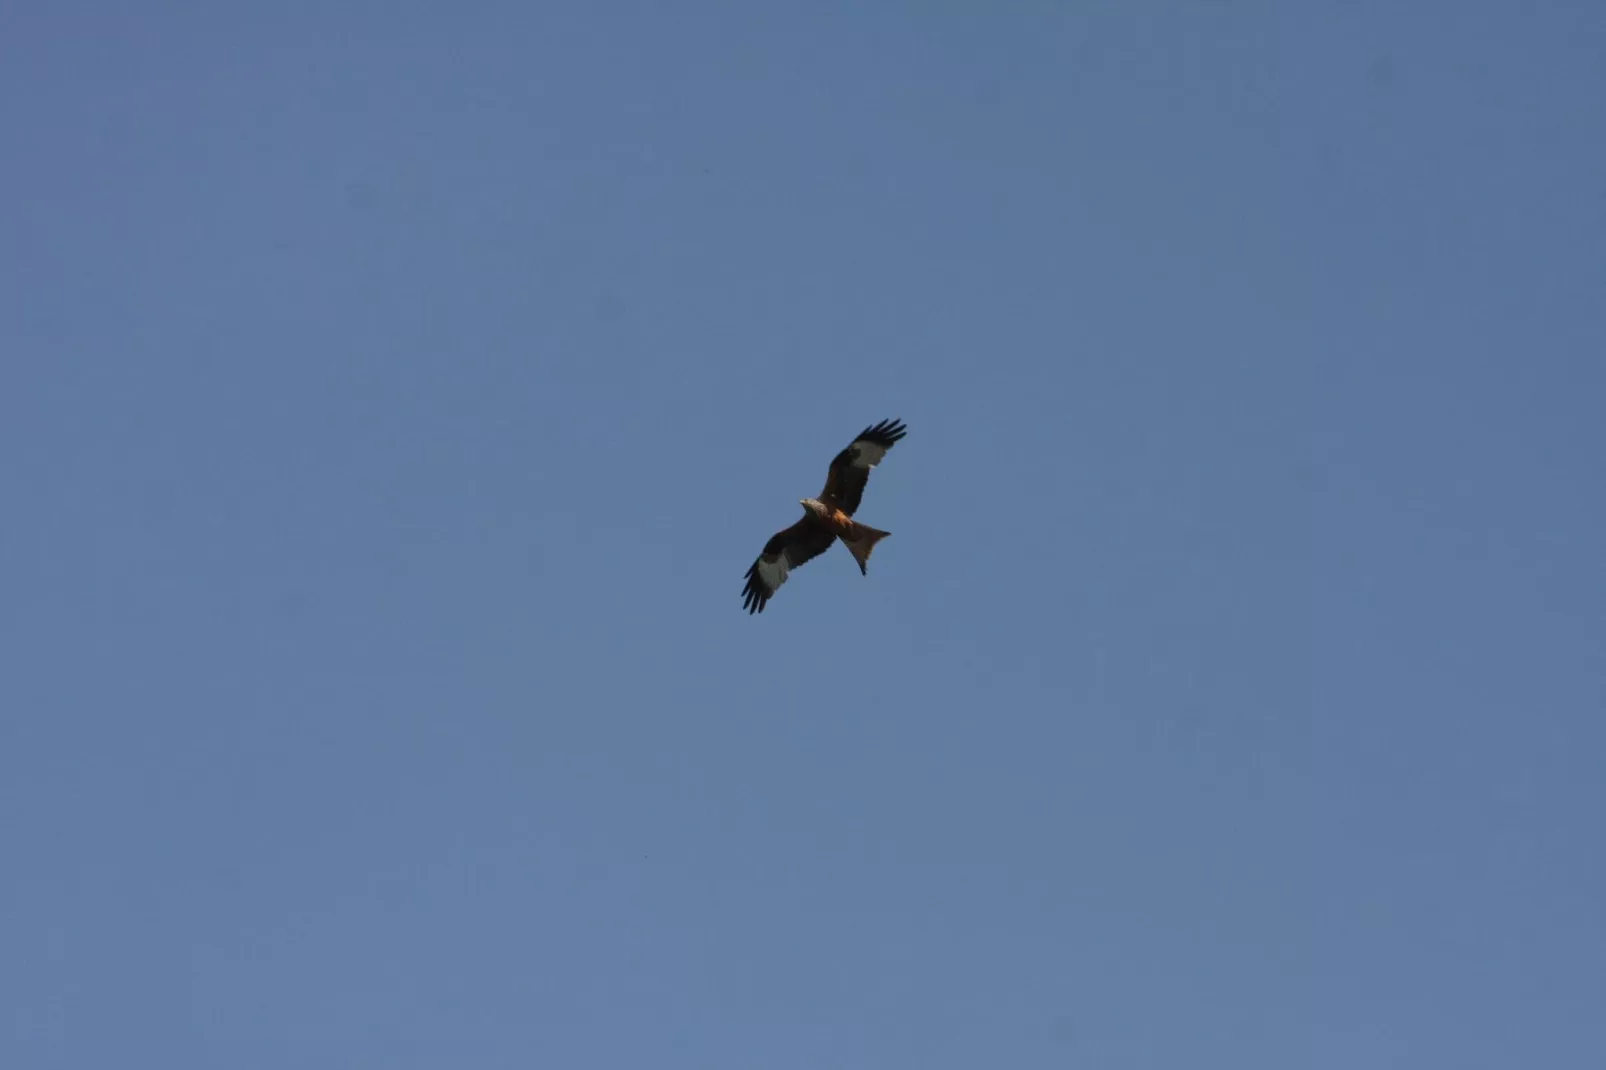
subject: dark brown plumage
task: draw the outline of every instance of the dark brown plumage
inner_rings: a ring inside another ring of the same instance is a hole
[[[900,420],[884,420],[865,429],[832,460],[825,486],[818,499],[801,500],[806,512],[800,520],[770,538],[761,553],[747,571],[742,603],[749,614],[761,612],[787,578],[791,570],[822,554],[840,537],[859,565],[862,574],[867,574],[867,563],[875,545],[889,534],[851,519],[861,503],[871,467],[877,466],[894,444],[905,436],[907,430]]]

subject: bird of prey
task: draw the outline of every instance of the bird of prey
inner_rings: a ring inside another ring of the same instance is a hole
[[[762,611],[793,570],[827,550],[839,537],[867,576],[867,563],[876,543],[890,534],[851,519],[860,504],[872,468],[880,463],[892,446],[906,435],[906,428],[900,420],[885,420],[865,429],[832,460],[825,486],[817,499],[801,499],[805,515],[793,525],[775,534],[748,570],[743,591],[744,607],[750,615]]]

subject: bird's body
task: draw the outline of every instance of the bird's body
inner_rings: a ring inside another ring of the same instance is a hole
[[[838,507],[821,502],[815,499],[804,499],[799,503],[821,523],[835,532],[840,536],[851,531],[854,523],[851,516]]]
[[[750,614],[761,612],[794,568],[823,553],[839,538],[849,550],[864,575],[875,544],[890,534],[852,519],[861,501],[871,468],[880,462],[891,447],[907,433],[901,421],[892,420],[869,427],[833,459],[825,487],[818,497],[799,500],[805,511],[803,517],[790,527],[775,534],[766,544],[762,553],[748,570],[743,591],[744,606]]]

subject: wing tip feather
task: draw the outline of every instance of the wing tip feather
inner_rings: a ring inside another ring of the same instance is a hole
[[[882,419],[876,424],[868,426],[856,437],[855,441],[868,441],[888,447],[900,440],[907,434],[907,427],[900,418]]]

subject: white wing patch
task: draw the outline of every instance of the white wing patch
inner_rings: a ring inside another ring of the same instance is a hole
[[[888,452],[888,447],[867,441],[859,441],[854,444],[854,453],[851,463],[857,468],[866,468],[878,465]]]
[[[779,589],[787,580],[790,568],[784,551],[776,555],[773,559],[761,556],[757,565],[757,577],[766,588],[773,592]]]

